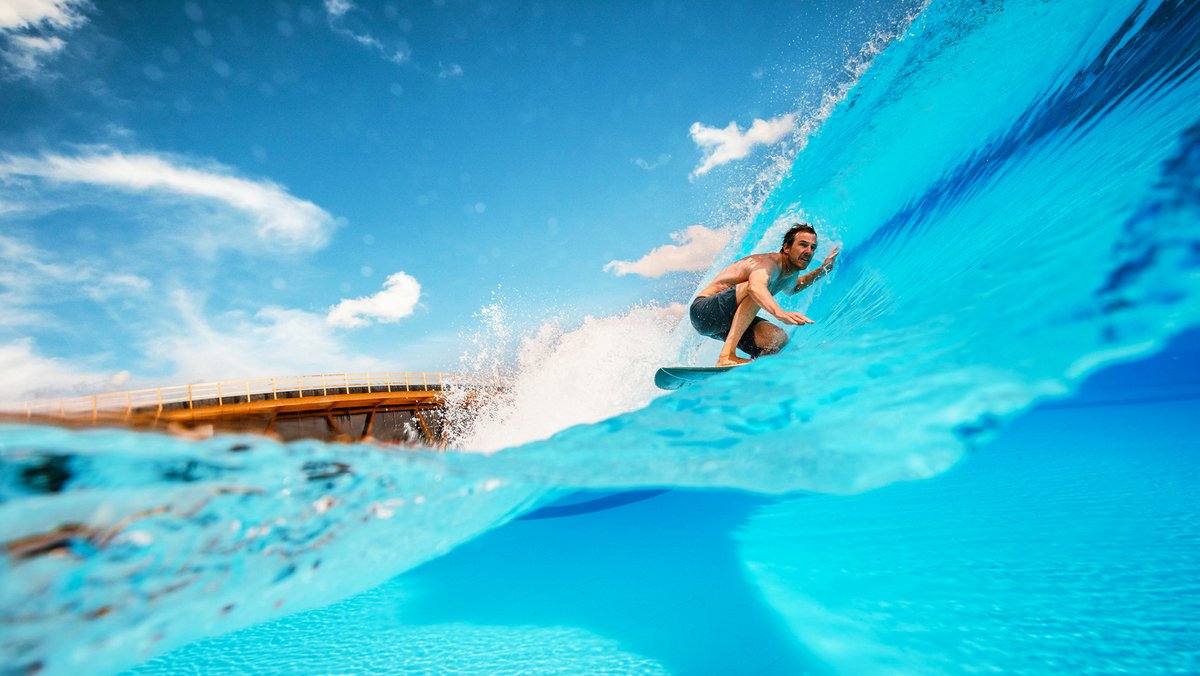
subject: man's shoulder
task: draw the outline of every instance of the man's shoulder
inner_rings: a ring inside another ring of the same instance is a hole
[[[771,253],[750,254],[735,261],[725,268],[718,277],[727,277],[734,278],[738,281],[746,281],[754,272],[761,271],[774,275],[781,267],[781,263],[778,255]]]
[[[777,268],[781,266],[780,254],[776,252],[767,253],[753,254],[742,259],[758,267],[771,268]]]

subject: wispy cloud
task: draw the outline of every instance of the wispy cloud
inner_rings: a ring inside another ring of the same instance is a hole
[[[383,290],[371,296],[343,300],[329,310],[325,320],[332,326],[343,328],[355,328],[369,325],[373,321],[380,323],[393,323],[413,314],[419,300],[421,288],[416,279],[402,271],[391,275],[385,280]]]
[[[614,260],[605,265],[604,270],[619,276],[634,274],[646,277],[657,278],[672,272],[693,272],[705,270],[710,266],[717,255],[729,241],[730,236],[726,231],[710,229],[700,225],[693,225],[683,230],[673,233],[669,236],[678,244],[668,244],[657,247],[636,261],[624,261]]]
[[[439,64],[439,69],[438,78],[444,78],[459,77],[463,75],[464,71],[460,65],[455,63],[447,65]]]
[[[87,297],[97,302],[105,302],[113,298],[148,294],[152,286],[150,281],[143,277],[133,274],[117,272],[107,272],[92,275],[92,279],[86,286],[84,293]]]
[[[254,248],[269,251],[298,251],[318,249],[326,244],[336,224],[332,216],[314,204],[289,194],[285,188],[267,180],[251,180],[235,176],[230,169],[216,165],[202,167],[190,166],[175,158],[152,154],[127,154],[109,151],[69,157],[64,155],[22,156],[0,156],[0,180],[13,178],[36,179],[54,184],[84,185],[132,193],[191,198],[232,208],[250,219]],[[245,247],[244,237],[224,237],[227,233],[207,233],[200,227],[193,239],[208,247]]]
[[[340,18],[352,9],[355,6],[347,0],[325,0],[324,4],[327,12],[331,18]]]
[[[75,314],[68,320],[54,314],[53,305],[82,298],[112,306],[117,301],[143,307],[149,305],[150,281],[136,274],[112,271],[94,262],[76,259],[66,260],[14,236],[0,234],[0,330],[6,342],[0,342],[0,407],[10,409],[27,400],[60,398],[110,391],[123,385],[130,375],[127,371],[105,372],[97,364],[104,359],[100,354],[84,359],[69,359],[43,354],[32,336],[19,334],[47,330],[79,332],[80,327]]]
[[[125,383],[130,375],[125,371],[105,373],[78,362],[48,357],[40,354],[32,338],[24,337],[0,344],[0,407],[10,410],[17,410],[22,402],[31,400],[56,398],[98,393],[119,387]]]
[[[63,49],[66,43],[60,37],[43,37],[24,35],[16,35],[9,38],[9,49],[5,50],[4,57],[8,63],[22,73],[31,74],[37,71],[45,59]]]
[[[32,78],[39,73],[44,62],[65,47],[63,36],[79,27],[87,20],[83,13],[88,4],[85,0],[6,0],[0,3],[0,55],[17,74]]]
[[[352,347],[339,330],[320,313],[269,305],[251,314],[238,311],[213,313],[206,305],[205,294],[193,291],[177,290],[167,295],[167,303],[145,304],[151,315],[138,318],[130,343],[136,348],[137,361],[152,366],[152,374],[141,373],[140,380],[151,376],[155,382],[171,384],[316,373],[382,371],[395,366]],[[109,357],[98,354],[83,360],[63,359],[40,352],[33,338],[26,336],[0,343],[0,408],[12,409],[24,401],[94,394],[127,387],[129,371],[104,371],[95,364]]]
[[[137,298],[149,292],[151,285],[149,279],[127,272],[111,271],[84,261],[75,260],[70,262],[59,261],[51,254],[12,236],[0,235],[0,329],[18,329],[28,327],[44,327],[57,322],[43,309],[48,299],[85,298],[102,303],[117,298]]]
[[[411,59],[411,51],[407,43],[401,40],[391,40],[387,43],[366,29],[357,14],[363,10],[349,0],[323,0],[329,27],[333,32],[375,52],[385,60],[400,64],[407,62]],[[354,28],[349,24],[357,24]]]
[[[697,122],[690,127],[690,136],[703,153],[701,164],[690,174],[693,179],[706,173],[717,166],[746,157],[756,146],[774,144],[796,129],[796,119],[793,113],[769,120],[755,119],[748,130],[743,132],[735,122],[731,122],[723,129],[707,126]]]
[[[639,157],[634,160],[634,163],[641,168],[647,171],[652,171],[668,164],[672,160],[672,155],[663,153],[657,156],[656,160],[648,161]]]
[[[141,346],[143,354],[152,362],[169,365],[174,373],[166,377],[174,382],[203,382],[223,379],[294,375],[316,373],[385,370],[388,365],[348,347],[320,314],[268,305],[254,314],[232,313],[210,316],[204,306],[204,299],[190,292],[177,291],[169,295],[173,311],[161,317],[157,331],[147,332]]]

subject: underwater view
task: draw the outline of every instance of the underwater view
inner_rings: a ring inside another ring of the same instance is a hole
[[[676,296],[511,333],[501,301],[482,314],[463,372],[502,372],[503,393],[451,403],[446,449],[403,449],[228,434],[200,440],[124,429],[78,429],[12,422],[0,426],[0,646],[5,673],[961,673],[966,672],[1197,673],[1200,661],[1200,2],[1160,0],[937,0],[909,7],[840,69],[842,79],[794,112],[796,127],[769,158],[721,197],[729,238]],[[656,389],[651,376],[660,365],[712,365],[721,345],[694,332],[683,305],[735,259],[775,249],[795,222],[810,222],[818,232],[817,261],[839,249],[834,271],[780,305],[815,319],[811,326],[784,326],[790,341],[781,352],[671,392]],[[0,177],[20,175],[10,155]]]

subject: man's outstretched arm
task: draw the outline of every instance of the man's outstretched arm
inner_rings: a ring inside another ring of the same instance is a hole
[[[801,276],[797,280],[796,285],[789,295],[793,295],[803,290],[828,273],[834,268],[840,248],[834,248],[822,264],[816,270]]]

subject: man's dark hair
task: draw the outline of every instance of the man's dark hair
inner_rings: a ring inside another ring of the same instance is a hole
[[[805,232],[810,233],[816,236],[816,231],[812,226],[806,223],[795,223],[784,235],[780,251],[782,251],[791,245],[796,235],[801,232]]]

